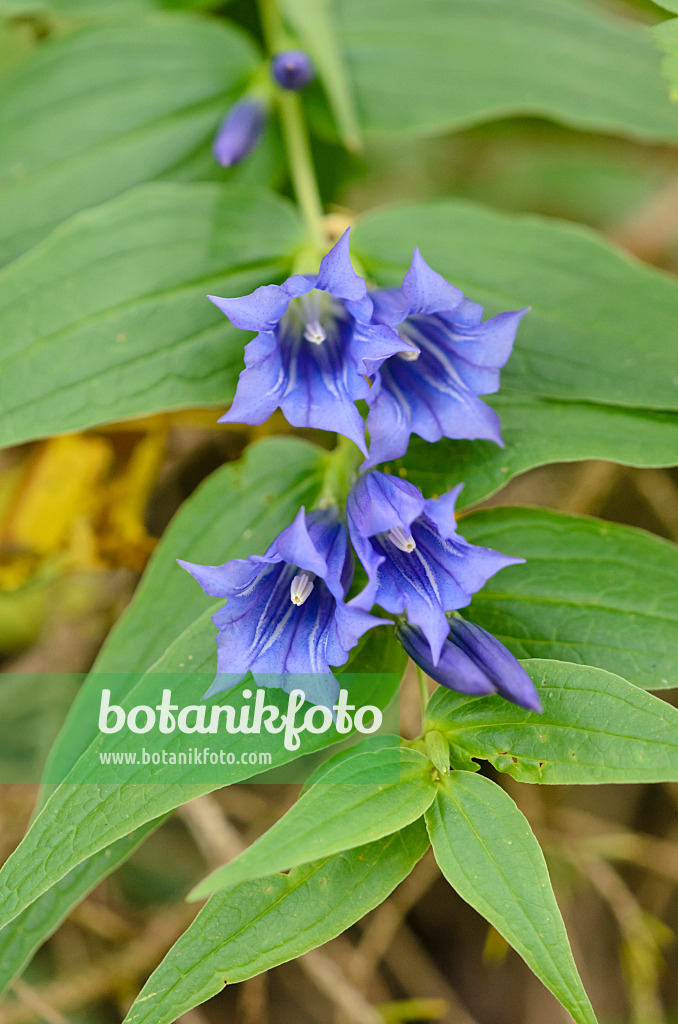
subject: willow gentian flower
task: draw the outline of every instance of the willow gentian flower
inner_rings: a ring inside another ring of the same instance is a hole
[[[231,167],[244,160],[258,144],[265,128],[267,117],[266,107],[260,100],[253,98],[243,98],[233,105],[221,124],[213,141],[212,150],[215,159],[222,167]]]
[[[525,670],[503,644],[480,626],[455,616],[450,619],[450,632],[443,645],[438,662],[433,662],[429,642],[420,628],[405,622],[398,627],[398,636],[408,654],[430,677],[447,688],[469,695],[486,695],[498,693],[508,700],[526,709],[539,712],[543,710],[534,684]]]
[[[519,322],[527,310],[501,313],[482,323],[482,307],[464,297],[461,291],[430,268],[415,247],[412,263],[400,289],[371,292],[375,308],[375,319],[396,328],[403,339],[411,343],[411,349],[386,360],[376,374],[367,399],[370,409],[367,424],[370,440],[370,452],[366,467],[400,457],[405,453],[412,432],[432,443],[444,437],[456,439],[485,439],[503,445],[497,413],[477,397],[498,391],[499,371],[510,355]]]
[[[303,90],[312,80],[314,76],[314,68],[309,56],[304,51],[296,50],[288,50],[276,54],[272,60],[271,69],[273,77],[278,84],[284,89],[294,91]]]
[[[205,566],[179,560],[179,564],[194,576],[207,595],[229,599],[212,617],[217,632],[217,676],[206,698],[236,685],[249,670],[260,685],[304,690],[307,700],[332,707],[340,688],[329,667],[343,665],[360,637],[369,629],[384,622],[344,600],[353,575],[353,564],[346,530],[334,509],[313,511],[307,515],[302,507],[291,525],[278,535],[264,555],[231,560],[220,566]]]
[[[436,499],[425,499],[419,490],[408,481],[375,470],[360,476],[349,494],[347,509],[349,532],[354,548],[368,575],[368,584],[355,601],[369,609],[374,602],[393,614],[406,613],[410,622],[420,627],[430,646],[432,663],[437,665],[450,628],[445,612],[468,606],[472,596],[500,569],[525,560],[503,555],[491,549],[472,545],[456,533],[455,502],[463,484]]]
[[[278,406],[292,426],[333,430],[349,438],[365,453],[364,423],[354,402],[367,397],[369,386],[366,377],[374,374],[386,357],[412,348],[390,326],[372,323],[373,308],[364,280],[355,273],[349,259],[348,230],[322,260],[317,275],[294,275],[282,285],[265,285],[246,296],[232,299],[209,296],[237,328],[259,332],[245,348],[245,368],[240,377],[233,405],[219,422],[263,423]]]

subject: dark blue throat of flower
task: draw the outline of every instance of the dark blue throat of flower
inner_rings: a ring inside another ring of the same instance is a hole
[[[328,636],[335,612],[335,600],[323,580],[288,563],[276,563],[265,567],[240,595],[231,598],[215,617],[215,623],[221,628],[236,661],[234,672],[248,667],[270,672],[301,671],[311,672],[326,671],[326,651]]]
[[[281,401],[285,409],[285,400],[291,403],[310,404],[320,400],[320,396],[329,394],[336,402],[351,401],[360,396],[360,378],[351,365],[350,345],[355,325],[341,302],[326,293],[315,290],[305,296],[292,300],[289,308],[281,320],[278,330],[278,343],[286,381]]]
[[[378,590],[375,600],[389,610],[395,611],[394,604],[425,604],[431,608],[450,610],[463,607],[469,603],[471,595],[456,579],[457,572],[463,575],[464,551],[456,541],[442,539],[433,524],[425,515],[412,523],[409,535],[399,530],[380,534],[370,539],[373,550],[386,558],[378,570]]]
[[[464,380],[465,376],[470,376],[471,367],[465,368],[464,361],[452,349],[449,329],[437,316],[423,317],[409,317],[398,327],[398,332],[403,339],[417,347],[418,355],[403,353],[389,358],[382,368],[382,379],[390,391],[399,392],[400,399],[409,397],[429,400],[435,396],[445,401],[453,400],[457,402],[474,393],[471,382]]]

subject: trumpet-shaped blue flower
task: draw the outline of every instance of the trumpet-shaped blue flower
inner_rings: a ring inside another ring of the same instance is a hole
[[[425,499],[418,489],[405,480],[376,471],[362,475],[351,490],[347,504],[348,527],[353,546],[368,575],[368,584],[356,600],[366,609],[375,603],[392,613],[406,613],[410,622],[420,627],[430,644],[432,663],[437,664],[450,629],[445,612],[468,606],[472,596],[500,569],[525,560],[503,555],[491,549],[472,545],[457,534],[454,507],[461,485],[436,499]]]
[[[457,439],[486,439],[502,445],[498,415],[477,396],[498,391],[500,370],[510,355],[519,322],[527,310],[502,313],[482,323],[482,307],[464,298],[463,293],[430,268],[415,248],[412,263],[400,289],[372,292],[376,319],[397,329],[403,339],[411,344],[411,348],[385,361],[378,371],[367,399],[370,408],[367,423],[370,439],[369,467],[402,456],[407,449],[410,435],[414,432],[430,443],[446,437]]]
[[[230,298],[209,297],[228,317],[235,327],[259,332],[245,348],[245,370],[241,373],[233,405],[220,422],[263,423],[278,406],[292,426],[334,430],[349,438],[366,454],[363,422],[354,401],[368,397],[368,379],[388,356],[411,349],[390,326],[372,323],[373,308],[364,280],[355,273],[350,261],[347,232],[321,261],[317,276],[295,275],[281,285],[262,286],[246,297]]]
[[[535,686],[526,671],[504,645],[480,626],[455,616],[450,620],[450,632],[444,642],[438,662],[433,661],[428,641],[420,628],[404,622],[398,629],[398,636],[410,657],[433,679],[448,688],[468,695],[484,695],[498,693],[508,700],[526,709],[539,712],[543,710]]]
[[[243,98],[235,103],[221,124],[215,137],[212,148],[215,160],[223,167],[231,167],[241,162],[257,145],[261,138],[266,124],[267,116],[266,108],[260,100],[252,98]]]
[[[220,566],[203,566],[179,560],[208,595],[229,599],[212,618],[217,628],[217,677],[205,696],[212,696],[238,683],[249,669],[261,685],[303,689],[308,700],[331,707],[338,695],[339,687],[329,668],[346,663],[350,649],[368,629],[383,622],[344,600],[354,572],[346,530],[333,508],[307,514],[302,506],[293,523],[281,532],[263,555],[231,560]]]

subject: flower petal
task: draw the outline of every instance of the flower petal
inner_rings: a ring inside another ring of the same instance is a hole
[[[450,326],[449,342],[455,349],[458,356],[477,366],[498,369],[504,366],[511,354],[517,330],[522,319],[530,308],[526,307],[518,311],[503,312],[481,323],[469,325],[460,317],[457,311],[449,318],[444,315],[440,318]]]
[[[348,354],[357,373],[373,376],[386,359],[396,354],[413,352],[414,348],[409,342],[402,339],[395,330],[388,326],[371,324],[367,325],[357,322],[350,338]]]
[[[322,259],[320,264],[316,287],[329,292],[336,297],[349,300],[358,301],[364,298],[367,292],[365,281],[354,270],[350,259],[349,244],[350,227]]]
[[[419,249],[415,247],[411,265],[403,280],[402,291],[409,308],[409,314],[418,313],[423,314],[436,313],[442,310],[453,310],[463,299],[463,293],[430,267],[420,254]]]
[[[276,338],[272,332],[261,332],[245,348],[245,369],[240,373],[235,397],[230,409],[217,421],[256,424],[264,423],[279,405],[286,383],[286,379]]]
[[[316,575],[324,579],[328,572],[327,563],[311,537],[307,526],[305,509],[303,505],[299,510],[293,522],[280,533],[267,550],[267,557],[275,556],[291,564]]]
[[[368,389],[366,381],[351,368],[346,360],[344,346],[338,332],[337,338],[328,337],[318,346],[299,338],[290,357],[287,383],[279,406],[292,426],[315,428],[336,431],[352,440],[363,453],[367,454],[364,435],[364,423],[354,403],[355,399],[365,397]]]
[[[423,513],[425,506],[425,500],[419,490],[407,480],[378,471],[374,471],[360,476],[352,488],[347,503],[347,511],[350,532],[366,537],[371,537],[397,527],[408,531],[413,521]]]
[[[480,626],[460,618],[454,618],[451,623],[450,642],[465,653],[489,678],[498,692],[507,699],[529,710],[542,712],[542,706],[536,689],[529,675],[516,659],[500,641]]]
[[[256,685],[267,688],[278,688],[289,694],[296,689],[303,691],[306,701],[311,704],[325,706],[331,710],[338,700],[340,688],[339,682],[331,672],[323,673],[253,673]]]
[[[191,563],[177,558],[178,564],[185,569],[195,578],[206,594],[220,598],[233,596],[249,586],[253,580],[261,571],[261,565],[253,563],[248,560],[234,559],[219,566],[208,566]]]
[[[456,534],[457,528],[455,508],[457,499],[464,487],[464,483],[460,483],[449,491],[435,499],[427,499],[425,503],[425,514],[434,524],[442,538],[448,539]]]
[[[367,400],[370,407],[367,418],[367,429],[369,436],[369,451],[368,458],[361,468],[365,470],[382,463],[400,458],[406,453],[411,432],[410,404],[405,395],[392,389],[382,387],[379,377],[373,385]]]
[[[280,319],[287,309],[290,301],[290,295],[283,287],[276,285],[263,285],[248,295],[230,298],[208,295],[208,299],[222,311],[236,328],[251,331],[273,331]]]
[[[433,662],[428,642],[422,630],[404,622],[398,629],[398,636],[403,646],[413,661],[423,669],[426,674],[445,687],[467,694],[476,696],[487,695],[495,692],[495,687],[486,675],[466,653],[449,642],[445,642],[440,659],[437,664]]]

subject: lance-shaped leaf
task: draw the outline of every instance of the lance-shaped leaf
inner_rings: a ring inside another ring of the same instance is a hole
[[[336,936],[384,900],[409,873],[429,845],[422,819],[393,834],[380,840],[292,870],[288,875],[275,875],[263,881],[245,882],[210,899],[147,982],[127,1017],[125,1024],[167,1024],[220,991],[225,985],[239,982],[296,957]]]
[[[526,712],[499,697],[470,698],[439,687],[427,708],[428,727],[444,733],[460,755],[485,760],[522,782],[554,784],[579,784],[678,781],[678,709],[613,674],[597,668],[547,660],[529,660],[522,663],[536,684],[545,711],[542,715]]]
[[[425,816],[436,860],[449,883],[468,903],[488,920],[520,954],[537,976],[569,1011],[578,1024],[596,1024],[596,1018],[577,971],[541,849],[526,819],[509,796],[491,780],[471,772],[452,771]]]
[[[292,205],[264,190],[242,186],[161,183],[140,187],[97,209],[82,213],[0,273],[0,327],[5,340],[0,358],[3,414],[0,444],[10,444],[129,416],[192,405],[228,403],[242,365],[243,333],[232,328],[205,296],[211,290],[221,294],[240,294],[283,274],[300,237],[299,221]]]
[[[187,15],[156,12],[145,17],[96,23],[41,47],[0,82],[0,119],[4,125],[0,146],[0,264],[7,261],[33,245],[59,222],[77,211],[109,199],[137,184],[160,176],[191,155],[215,133],[220,120],[258,62],[257,50],[244,34],[225,23]]]
[[[427,135],[515,114],[543,116],[576,127],[645,139],[678,140],[678,123],[661,80],[658,57],[643,25],[608,14],[600,7],[566,0],[511,0],[510,4],[487,0],[418,0],[415,18],[410,0],[344,0],[335,6],[339,38],[351,74],[359,116],[365,132],[375,134],[399,132],[410,135]]]
[[[0,996],[13,979],[21,973],[36,951],[57,928],[75,906],[100,882],[122,864],[161,823],[163,819],[150,822],[96,854],[76,867],[0,932]]]
[[[635,261],[586,228],[540,218],[507,216],[467,203],[443,201],[370,213],[357,227],[351,241],[372,276],[385,284],[400,284],[416,244],[429,264],[472,299],[484,305],[486,314],[532,307],[520,324],[513,353],[502,373],[502,390],[553,398],[661,410],[678,410],[678,356],[673,325],[678,314],[678,280]]]
[[[294,806],[270,829],[234,860],[217,869],[192,890],[189,898],[198,899],[243,881],[268,875],[381,838],[409,824],[421,816],[434,798],[436,790],[428,760],[415,749],[398,748],[361,752],[340,761],[324,773],[321,780],[304,793]]]
[[[518,474],[543,464],[591,459],[603,459],[637,467],[657,467],[673,465],[678,457],[678,413],[552,399],[502,390],[499,394],[484,399],[499,415],[505,448],[488,441],[450,441],[444,438],[434,446],[414,436],[410,440],[407,454],[398,464],[410,480],[426,494],[442,493],[461,481],[466,483],[458,502],[458,508],[471,505],[492,494]]]
[[[139,755],[133,764],[125,763],[125,752],[140,747],[126,730],[110,735],[101,734],[89,744],[62,783],[57,786],[33,822],[26,836],[0,871],[0,928],[10,921],[86,858],[152,819],[166,813],[190,799],[224,785],[248,779],[269,765],[282,766],[298,756],[299,751],[286,747],[282,733],[241,733],[213,736],[208,746],[232,753],[234,762],[223,768],[193,765],[189,771],[180,761],[147,766]],[[179,637],[152,669],[114,699],[126,710],[138,705],[156,706],[167,679],[171,680],[172,694],[181,706],[198,701],[213,675],[204,673],[215,660],[213,653],[214,634],[209,611]],[[371,704],[383,710],[392,697],[400,675],[382,671],[391,656],[403,663],[391,630],[377,635],[382,670],[361,675],[353,687],[349,683],[349,704]],[[175,732],[163,737],[162,747],[168,754],[188,753],[197,741],[192,733]],[[309,735],[304,744],[304,754],[322,749],[344,738],[333,725],[328,731]],[[248,688],[245,683],[216,699],[233,707],[238,721]],[[277,705],[279,713],[286,709],[287,695],[278,689],[266,693],[266,704]],[[121,755],[121,763],[102,763],[100,753]],[[267,754],[263,767],[259,752]],[[389,654],[388,645],[393,645],[393,655]]]
[[[678,19],[670,19],[657,26],[653,30],[653,35],[658,46],[665,54],[661,64],[663,73],[669,84],[670,96],[672,100],[678,99]],[[678,1],[658,0],[661,5],[674,12],[678,13]]]
[[[596,666],[617,674],[635,684],[653,690],[678,686],[678,607],[676,603],[676,580],[678,576],[678,546],[639,530],[595,519],[526,508],[499,508],[471,513],[460,523],[460,532],[470,542],[527,559],[521,567],[509,567],[479,591],[465,615],[499,638],[517,658],[547,658]]]

